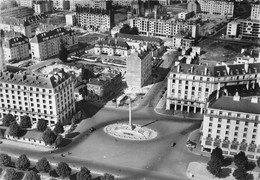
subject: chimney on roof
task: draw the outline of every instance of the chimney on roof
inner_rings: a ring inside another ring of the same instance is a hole
[[[240,97],[238,93],[238,91],[236,91],[236,93],[233,97],[233,101],[240,101]]]
[[[259,101],[258,97],[254,96],[256,97],[252,97],[251,99],[251,103],[258,103]]]
[[[180,65],[177,65],[177,72],[180,72]]]
[[[22,81],[25,81],[26,79],[26,74],[23,74],[22,79]]]
[[[226,69],[228,76],[230,73],[230,69],[226,64],[225,67],[226,65]]]
[[[219,97],[219,90],[217,90],[216,99],[216,101]]]
[[[248,73],[249,65],[250,64],[246,63],[244,65],[245,72]]]
[[[208,68],[206,67],[205,66],[204,75],[207,75],[208,73]]]

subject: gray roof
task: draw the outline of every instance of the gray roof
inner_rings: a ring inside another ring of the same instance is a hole
[[[238,101],[234,101],[233,99],[233,96],[222,96],[209,106],[209,108],[218,109],[222,110],[240,112],[247,113],[260,114],[260,104],[258,103],[251,103],[251,99],[250,98],[246,98],[240,97],[242,98]]]
[[[29,39],[25,36],[19,33],[13,32],[5,32],[5,38],[3,42],[3,46],[8,48],[12,48],[19,45],[28,43],[29,45]]]
[[[191,64],[187,64],[181,63],[180,65],[179,63],[180,72],[184,74],[204,75],[205,73],[205,69],[207,69],[207,71],[206,75],[209,76],[219,77],[224,76],[230,76],[247,74],[256,73],[260,73],[260,63],[254,63],[248,64],[248,68],[246,64],[237,64],[225,65],[209,67],[205,65]],[[175,66],[172,70],[172,72],[177,72],[178,70],[178,66]],[[245,69],[249,68],[248,69],[248,70]]]
[[[14,73],[6,71],[2,72],[0,72],[0,82],[5,83],[16,84],[30,86],[38,87],[43,88],[52,88],[52,89],[59,85],[62,82],[69,78],[69,75],[63,70],[59,70],[61,71],[57,71],[56,73],[49,77],[45,75],[37,75],[27,74],[24,72],[18,72]]]
[[[108,39],[104,39],[100,41],[95,45],[98,46],[106,46],[119,48],[128,49],[126,50],[130,49],[130,46],[123,40],[122,40],[115,38],[106,38]]]
[[[129,40],[142,41],[152,43],[163,44],[163,43],[162,39],[158,38],[145,36],[135,35],[120,33],[118,33],[117,36],[118,38],[129,39]]]
[[[38,34],[32,38],[31,43],[38,43],[46,41],[48,39],[56,38],[58,36],[63,36],[67,34],[74,35],[77,33],[73,30],[68,30],[64,28],[60,27],[58,28],[57,28],[53,30],[46,32]]]

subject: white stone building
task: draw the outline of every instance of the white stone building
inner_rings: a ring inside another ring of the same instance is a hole
[[[181,30],[188,31],[192,34],[190,35],[194,38],[197,38],[199,26],[197,25],[190,24],[186,22],[168,20],[140,17],[135,17],[130,19],[130,26],[133,27],[137,27],[140,35],[151,36],[163,38],[172,38]]]
[[[233,1],[229,0],[228,1],[224,0],[197,0],[200,6],[201,12],[202,13],[204,14],[217,15],[228,17],[233,17],[234,13],[234,7],[235,5]]]
[[[250,18],[251,20],[255,20],[260,21],[260,4],[258,0],[258,3],[254,3],[250,6],[252,6],[251,10],[251,14]]]
[[[67,30],[64,28],[59,28],[46,32],[38,34],[32,38],[30,42],[31,48],[31,53],[33,58],[37,58],[38,59],[43,60],[56,55],[59,53],[60,49],[61,41],[62,41],[67,44],[65,45],[68,47],[78,44],[78,38],[75,31],[71,30]]]
[[[39,119],[43,119],[47,120],[49,125],[54,125],[59,121],[64,122],[72,116],[75,111],[74,87],[74,83],[71,77],[66,73],[62,69],[50,76],[29,75],[25,73],[13,73],[6,71],[0,72],[0,100],[1,104],[0,109],[0,118],[2,118],[7,114],[13,114],[16,118],[20,119],[21,116],[27,115],[32,119],[32,123],[36,123]]]
[[[260,141],[260,125],[259,121],[260,117],[260,105],[259,96],[243,97],[239,96],[238,91],[234,96],[225,94],[221,95],[221,91],[218,98],[216,94],[209,101],[203,118],[201,142],[202,147],[202,151],[206,151],[210,152],[217,146],[223,150],[223,154],[233,156],[241,151],[245,152],[248,158],[256,160],[260,157],[260,147],[259,149]]]
[[[255,86],[255,85],[259,79],[260,71],[260,63],[247,64],[239,64],[225,65],[209,67],[205,65],[187,64],[183,64],[181,63],[173,68],[168,77],[168,85],[167,92],[166,109],[171,109],[192,112],[198,112],[203,113],[204,111],[206,101],[209,96],[213,91],[218,90],[222,87],[227,85],[242,84],[247,84],[247,86]]]
[[[25,36],[19,33],[11,32],[5,32],[5,36],[3,39],[3,49],[4,51],[5,61],[15,60],[19,60],[27,58],[30,56],[29,51],[29,39]]]

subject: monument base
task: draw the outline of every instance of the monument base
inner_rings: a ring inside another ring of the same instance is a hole
[[[104,131],[108,134],[117,138],[131,140],[141,140],[139,141],[146,140],[150,140],[155,138],[156,136],[157,138],[157,132],[151,129],[146,127],[142,127],[139,125],[133,124],[131,128],[131,125],[124,123],[119,123],[117,124],[112,124],[105,127],[104,126]]]

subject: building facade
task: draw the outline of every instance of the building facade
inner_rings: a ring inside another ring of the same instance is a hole
[[[90,7],[83,7],[77,6],[76,9],[76,21],[77,25],[78,25],[85,28],[95,28],[102,31],[109,31],[114,25],[114,12],[111,10],[98,9],[94,9]]]
[[[229,0],[228,1],[224,0],[197,0],[200,6],[201,12],[201,13],[205,14],[218,15],[228,17],[233,17],[234,13],[234,7],[235,5],[233,1]]]
[[[34,5],[34,9],[36,15],[37,14],[49,13],[53,12],[53,1],[38,1],[40,2],[36,2]]]
[[[144,85],[152,74],[152,51],[149,51],[145,49],[144,50],[140,50],[132,49],[131,55],[127,57],[126,62],[126,78],[127,86],[132,88],[132,87],[136,88],[140,88],[144,86]]]
[[[235,20],[237,21],[233,21],[229,23],[228,23],[227,27],[227,31],[226,33],[227,37],[245,39],[260,39],[260,21],[252,20]]]
[[[95,54],[106,54],[112,56],[117,56],[126,57],[130,55],[130,47],[125,41],[119,40],[116,38],[107,38],[109,39],[104,39],[99,41],[96,43],[94,48]]]
[[[258,3],[254,3],[250,6],[252,6],[251,9],[251,14],[250,19],[253,20],[260,21],[260,3],[258,0]]]
[[[67,30],[64,28],[58,28],[53,30],[35,35],[31,40],[30,42],[31,50],[32,57],[38,59],[43,60],[56,55],[59,53],[60,49],[61,41],[62,41],[67,44],[65,45],[68,47],[78,44],[78,38],[75,31],[71,30]]]
[[[69,10],[70,8],[70,1],[68,0],[53,0],[53,6],[55,9],[64,10]]]
[[[168,77],[168,85],[167,92],[166,109],[178,110],[197,113],[198,112],[203,113],[205,107],[206,101],[209,96],[213,91],[218,90],[222,87],[227,85],[240,84],[246,84],[249,86],[254,86],[257,82],[259,78],[260,72],[260,63],[246,64],[235,64],[223,66],[211,66],[191,64],[184,64],[180,63],[180,64],[174,67],[170,73]]]
[[[50,76],[46,76],[28,75],[24,73],[13,73],[6,71],[0,73],[0,92],[1,90],[0,99],[1,103],[0,110],[0,118],[2,118],[9,113],[14,115],[19,120],[21,116],[28,115],[31,119],[33,123],[37,123],[38,119],[43,119],[47,120],[49,125],[54,125],[59,121],[64,122],[73,115],[75,111],[74,88],[74,83],[70,76],[62,70],[61,70]]]
[[[19,33],[11,32],[5,32],[5,36],[3,39],[3,46],[5,61],[18,60],[24,59],[29,57],[30,56],[29,51],[29,39],[25,36]]]
[[[130,26],[133,27],[137,27],[140,35],[151,36],[163,38],[172,38],[181,30],[188,31],[192,34],[190,35],[194,38],[197,38],[199,26],[197,25],[190,24],[185,22],[168,20],[158,19],[139,17],[135,17],[130,19]]]
[[[4,17],[0,17],[0,29],[2,29],[6,31],[12,31],[20,33],[30,38],[35,34],[36,29],[41,21],[44,21],[47,17],[47,15],[43,14],[39,14],[41,15],[36,15],[23,18]]]
[[[76,10],[76,5],[89,7],[92,8],[93,8],[108,10],[112,8],[112,1],[108,0],[70,0],[70,10]]]
[[[223,154],[233,156],[240,152],[240,151],[244,151],[248,158],[256,160],[260,157],[260,136],[259,138],[260,125],[259,121],[260,115],[260,105],[259,96],[247,97],[240,97],[237,92],[234,96],[223,95],[218,98],[216,96],[212,97],[208,103],[203,119],[201,140],[202,150],[203,151],[211,152],[214,148],[218,146],[223,150]]]

